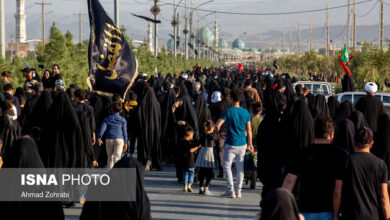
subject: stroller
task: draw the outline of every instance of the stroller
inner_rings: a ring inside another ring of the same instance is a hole
[[[257,172],[257,152],[255,149],[255,152],[251,153],[250,151],[246,151],[246,153],[244,159],[244,175],[246,186],[250,181],[250,189],[254,189],[256,188]]]

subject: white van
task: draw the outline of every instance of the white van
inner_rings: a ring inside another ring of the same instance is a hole
[[[335,95],[335,91],[333,86],[330,83],[322,81],[299,81],[293,84],[293,88],[295,88],[295,86],[299,84],[303,86],[301,87],[307,87],[309,90],[313,95],[317,95],[321,94],[325,96],[327,99],[330,95],[331,96]]]
[[[343,92],[345,93],[341,93],[337,94],[337,98],[339,102],[340,103],[341,103],[348,100],[355,104],[357,103],[359,99],[367,95],[366,94],[365,92]],[[376,97],[380,99],[384,104],[390,104],[390,93],[376,93]]]

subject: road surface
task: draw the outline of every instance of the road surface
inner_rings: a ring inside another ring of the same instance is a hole
[[[242,198],[238,199],[224,198],[219,195],[225,192],[225,179],[216,178],[212,180],[210,189],[215,196],[198,195],[199,187],[198,183],[193,185],[193,193],[183,192],[182,186],[176,182],[174,166],[167,166],[161,172],[153,171],[145,173],[145,189],[151,202],[152,218],[155,219],[201,219],[209,220],[216,219],[253,219],[256,214],[260,210],[258,206],[260,198],[261,183],[257,183],[256,190],[249,189],[249,185],[244,185],[242,194]],[[82,208],[82,204],[77,204],[75,208],[65,209],[66,219],[78,219]]]

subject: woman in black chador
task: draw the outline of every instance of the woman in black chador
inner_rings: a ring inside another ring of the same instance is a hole
[[[174,90],[175,89],[169,89],[168,92],[162,95],[161,98],[162,99],[160,104],[161,108],[161,143],[163,156],[164,160],[169,161],[173,159],[174,151],[174,147],[176,143],[176,140],[175,135],[173,131],[175,128],[175,124],[171,123],[172,117],[173,119],[172,107],[176,101],[176,94]]]
[[[386,114],[384,114],[379,117],[378,124],[378,129],[376,133],[375,132],[375,137],[374,144],[371,151],[373,154],[384,161],[388,168],[389,176],[387,177],[390,177],[390,129],[390,117]]]
[[[158,170],[162,170],[162,155],[160,138],[161,134],[161,114],[160,105],[155,95],[153,88],[147,86],[144,90],[144,94],[143,99],[138,107],[138,118],[140,127],[140,131],[138,141],[137,152],[139,161],[146,165],[145,169],[147,172],[150,168],[154,168]]]
[[[0,205],[1,220],[31,219],[54,220],[64,220],[64,215],[62,206],[60,202],[1,202]],[[35,143],[31,138],[27,137],[22,137],[15,141],[13,145],[12,149],[8,155],[9,160],[4,161],[4,165],[3,168],[36,168],[43,169],[44,167],[43,163],[39,154],[38,149]]]
[[[83,208],[80,218],[80,220],[146,220],[150,220],[151,218],[150,202],[146,193],[144,190],[144,186],[143,184],[144,178],[142,170],[142,166],[134,159],[129,157],[125,157],[118,161],[115,165],[113,169],[118,168],[136,168],[136,181],[130,180],[123,176],[117,175],[111,180],[116,181],[124,182],[130,184],[136,184],[136,200],[131,202],[123,201],[114,201],[110,202],[106,201],[101,202],[89,201],[87,200]],[[126,187],[122,189],[107,189],[109,190],[113,190],[113,194],[119,192],[125,194],[129,194],[132,187]],[[92,189],[90,193],[97,193],[101,192],[101,190]],[[124,186],[127,184],[120,184]]]
[[[42,159],[46,167],[55,168],[81,168],[86,167],[87,164],[85,151],[87,152],[82,133],[79,121],[76,113],[66,93],[61,90],[56,96],[46,116],[46,122],[42,129],[41,144],[40,148],[39,148]]]

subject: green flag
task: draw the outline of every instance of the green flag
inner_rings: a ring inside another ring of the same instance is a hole
[[[344,63],[348,63],[349,61],[349,56],[347,48],[347,46],[348,45],[344,44],[344,47],[341,59]]]

